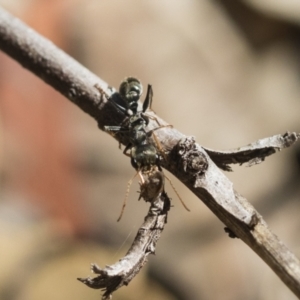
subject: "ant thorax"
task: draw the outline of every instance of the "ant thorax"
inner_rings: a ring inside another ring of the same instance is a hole
[[[144,144],[147,140],[147,134],[145,130],[147,123],[143,117],[138,114],[139,115],[134,115],[129,118],[128,123],[128,130],[130,142],[135,146],[142,144]]]

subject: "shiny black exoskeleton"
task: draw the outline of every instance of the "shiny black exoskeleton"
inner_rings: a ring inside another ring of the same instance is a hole
[[[131,157],[131,163],[133,167],[139,171],[146,171],[151,169],[151,167],[155,165],[159,167],[159,156],[155,147],[149,140],[154,130],[146,132],[146,128],[149,123],[149,118],[145,113],[148,108],[151,107],[153,93],[151,85],[148,85],[146,97],[143,103],[142,110],[138,111],[138,102],[141,96],[143,90],[141,82],[133,77],[127,77],[121,84],[119,88],[119,94],[123,101],[124,106],[116,103],[117,102],[112,102],[116,108],[127,116],[121,125],[122,126],[104,126],[105,130],[109,132],[124,133],[128,134],[129,142],[124,149],[123,153]],[[129,149],[131,153],[128,153]]]

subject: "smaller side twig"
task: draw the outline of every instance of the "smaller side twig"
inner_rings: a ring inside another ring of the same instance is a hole
[[[162,232],[167,221],[167,215],[170,208],[170,199],[164,191],[164,176],[162,172],[156,170],[150,174],[145,175],[147,178],[144,184],[141,184],[141,196],[146,201],[152,203],[144,222],[140,228],[127,254],[116,263],[101,269],[98,265],[94,264],[91,265],[91,270],[99,276],[92,278],[79,278],[77,279],[91,288],[104,290],[102,300],[111,299],[112,293],[124,285],[128,285],[131,280],[137,275],[142,267],[146,264],[148,255],[155,253],[156,244]]]
[[[229,165],[230,164],[241,164],[248,163],[249,167],[259,163],[263,162],[266,157],[271,155],[278,151],[291,146],[300,138],[300,134],[293,132],[286,132],[285,134],[281,134],[275,135],[271,137],[261,139],[250,144],[249,145],[230,150],[224,151],[214,150],[203,147],[210,157],[218,167],[226,171],[233,171]]]

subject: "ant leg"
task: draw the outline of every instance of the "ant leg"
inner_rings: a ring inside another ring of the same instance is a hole
[[[147,117],[152,120],[154,120],[157,124],[159,126],[163,126],[158,120],[157,118],[148,114],[147,113]],[[172,125],[168,125],[168,126],[173,127]]]
[[[147,92],[146,97],[143,103],[143,107],[142,112],[145,113],[147,109],[153,110],[152,109],[151,105],[152,107],[153,91],[152,86],[148,84]],[[156,117],[155,117],[148,115],[147,114],[147,118],[152,119],[150,120],[155,120],[158,125],[158,126],[162,126]],[[148,120],[147,124],[149,122]]]
[[[165,161],[167,161],[167,158],[164,151],[162,146],[154,132],[156,130],[158,130],[165,127],[172,127],[174,126],[167,124],[169,125],[162,125],[158,127],[153,129],[146,134],[152,135],[156,145],[159,150]]]
[[[165,126],[158,127],[148,132],[147,134],[149,133],[153,135],[153,138],[158,149],[161,154],[162,157],[163,155],[164,160],[167,161],[167,158],[162,146],[160,142],[154,132],[154,131],[159,129],[163,127],[169,127],[173,125],[163,125]]]
[[[143,113],[149,108],[151,109],[153,95],[153,91],[152,86],[148,84],[147,92],[146,97],[143,103],[143,107],[142,111]]]
[[[152,86],[148,84],[147,92],[146,97],[143,103],[143,107],[142,112],[145,113],[147,109],[149,109],[153,111],[151,105],[152,107],[153,91]],[[155,120],[158,125],[162,127],[162,123],[161,125],[157,118],[153,116],[147,115],[147,119],[148,118],[152,120]],[[168,127],[173,127],[172,125],[168,125]],[[148,120],[147,124],[149,122]],[[163,127],[165,127],[164,125]]]
[[[191,211],[190,210],[186,205],[182,199],[179,195],[172,182],[164,173],[165,178],[168,180],[174,191],[178,197],[181,203],[187,211]]]
[[[124,208],[125,209],[128,197],[131,185],[135,177],[136,177],[138,173],[139,172],[135,173],[135,175],[128,181],[127,188],[124,201],[123,202],[123,203],[120,215],[118,219],[117,220],[118,223],[121,219],[124,212]]]
[[[104,126],[104,130],[107,132],[117,133],[120,132],[124,131],[122,126]]]
[[[157,147],[159,151],[163,157],[166,162],[167,160],[167,158],[165,153],[160,142],[159,141],[156,135],[153,133],[153,138]]]
[[[166,125],[162,125],[159,121],[157,117],[153,116],[148,113],[146,114],[148,115],[146,115],[148,119],[150,119],[156,122],[159,127],[159,128],[164,127],[169,127],[173,128],[173,125],[170,124]],[[149,121],[148,122],[149,124]]]
[[[142,171],[138,171],[137,173],[139,176],[141,180],[141,181],[142,186],[145,182],[145,180],[141,172]]]
[[[128,150],[132,148],[132,146],[130,142],[125,148],[123,152],[123,154],[129,157],[131,157],[131,155],[132,154],[128,153]],[[119,143],[119,149],[121,144],[122,143]]]
[[[158,127],[151,130],[150,132],[153,133],[153,132],[162,128],[167,128],[165,127],[173,128],[173,125],[169,124],[167,125],[161,125]]]

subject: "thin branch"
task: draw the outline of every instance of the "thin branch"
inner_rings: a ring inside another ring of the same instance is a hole
[[[149,175],[144,184],[141,185],[141,196],[147,202],[152,203],[144,222],[140,228],[130,248],[125,256],[112,266],[106,266],[103,270],[95,264],[91,264],[91,270],[99,276],[92,278],[79,278],[77,279],[91,288],[104,290],[104,293],[102,297],[103,300],[111,299],[112,293],[124,285],[128,285],[131,280],[136,276],[142,267],[146,264],[148,255],[155,253],[156,244],[162,232],[167,221],[167,216],[171,206],[170,200],[164,190],[164,174],[157,170]]]
[[[193,139],[185,136],[173,128],[164,128],[156,131],[156,135],[166,153],[162,166],[169,170],[203,201],[226,226],[232,235],[237,236],[252,248],[273,270],[292,291],[300,298],[300,266],[299,261],[294,255],[270,230],[262,218],[246,199],[241,196],[233,189],[233,185],[217,166],[229,171],[228,164],[236,162],[243,163],[247,161],[260,162],[268,155],[274,153],[277,146],[272,145],[272,141],[277,140],[283,141],[283,146],[278,148],[288,147],[299,138],[299,134],[291,133],[264,140],[269,142],[258,150],[254,143],[243,151],[223,152],[206,149],[195,143]],[[110,94],[114,91],[107,89],[107,84],[35,32],[19,21],[0,8],[0,48],[26,68],[30,70],[64,95],[83,110],[97,120],[99,126],[102,130],[105,125],[119,125],[123,118],[109,102],[101,101],[99,91],[95,88],[96,84]],[[128,143],[125,136],[116,136],[117,140],[124,144]],[[149,125],[149,131],[157,125],[152,120]],[[156,116],[161,124],[167,123]]]
[[[218,151],[206,148],[204,148],[216,165],[220,168],[226,171],[231,171],[229,164],[239,164],[241,165],[247,162],[249,167],[259,163],[263,162],[266,157],[273,154],[278,150],[279,151],[294,144],[299,137],[299,135],[286,133],[285,135],[277,135],[259,140],[246,146],[235,149],[224,151]]]
[[[97,84],[104,89],[107,89],[107,84],[57,47],[50,41],[40,35],[32,29],[27,26],[21,21],[10,14],[0,7],[0,49],[6,53],[17,61],[25,68],[29,70],[54,88],[70,100],[95,119],[100,118],[102,113],[99,92],[93,85]]]

